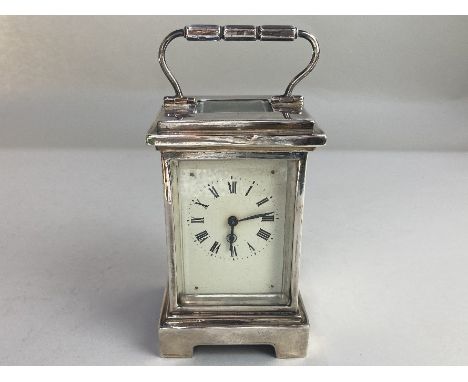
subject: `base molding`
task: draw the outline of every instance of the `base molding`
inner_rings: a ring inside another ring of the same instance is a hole
[[[166,291],[162,305],[159,330],[160,353],[161,357],[191,358],[193,354],[193,347],[200,345],[270,345],[274,347],[277,358],[306,358],[309,332],[309,325],[306,313],[301,299],[299,297],[299,311],[290,315],[281,315],[273,317],[271,312],[259,313],[247,320],[228,320],[215,322],[211,320],[204,320],[207,314],[191,313],[185,316],[168,312],[168,300]]]

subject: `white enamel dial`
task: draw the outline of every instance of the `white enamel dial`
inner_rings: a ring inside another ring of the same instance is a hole
[[[265,187],[250,178],[230,176],[226,179],[219,179],[208,184],[199,191],[189,204],[187,214],[190,218],[186,219],[193,241],[198,246],[200,251],[222,261],[234,261],[243,260],[262,253],[265,249],[276,238],[272,234],[275,222],[280,220],[275,198],[269,194]],[[235,214],[226,217],[231,212]]]
[[[185,294],[250,293],[278,293],[282,291],[285,212],[286,204],[287,162],[283,160],[237,159],[235,160],[195,160],[179,162],[178,178],[182,264],[181,268]]]

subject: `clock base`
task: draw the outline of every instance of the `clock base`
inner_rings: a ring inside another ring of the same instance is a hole
[[[306,358],[309,332],[309,324],[302,300],[299,295],[299,309],[298,313],[275,315],[270,312],[257,312],[254,316],[240,313],[231,314],[223,319],[223,312],[215,312],[211,315],[195,313],[185,314],[172,314],[168,312],[168,299],[166,290],[162,306],[159,330],[160,357],[192,358],[194,347],[200,345],[270,345],[274,347],[277,358]]]

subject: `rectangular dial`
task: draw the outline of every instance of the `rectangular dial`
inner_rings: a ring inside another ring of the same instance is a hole
[[[256,295],[278,294],[283,292],[285,232],[286,217],[288,209],[294,209],[294,205],[287,206],[288,174],[290,168],[286,159],[236,159],[232,160],[179,160],[177,175],[177,188],[180,238],[178,277],[180,284],[180,293],[185,295],[248,294]]]

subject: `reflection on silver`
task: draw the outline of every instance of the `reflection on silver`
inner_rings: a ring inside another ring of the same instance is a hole
[[[221,39],[221,35],[222,27],[215,25],[192,25],[184,27],[184,37],[189,41],[217,41]]]
[[[255,41],[257,38],[257,30],[255,26],[251,25],[225,25],[223,33],[223,39],[227,41]]]

